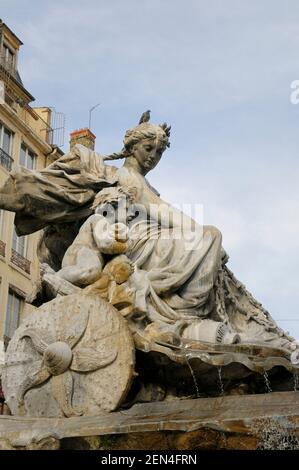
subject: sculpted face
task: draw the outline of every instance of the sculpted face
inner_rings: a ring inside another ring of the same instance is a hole
[[[149,139],[143,139],[134,145],[132,149],[132,154],[138,162],[140,166],[144,171],[146,173],[151,170],[157,165],[160,160],[165,149],[165,144],[158,138],[151,138]]]

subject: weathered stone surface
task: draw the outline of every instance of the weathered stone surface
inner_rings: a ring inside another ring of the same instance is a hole
[[[192,431],[184,433],[179,433],[172,439],[175,445],[175,449],[186,450],[194,450],[215,449],[219,447],[219,441],[221,440],[223,433],[215,430],[205,428],[200,430]]]
[[[33,440],[33,441],[24,446],[22,445],[18,446],[18,445],[13,446],[8,440],[4,439],[0,439],[0,450],[56,450],[60,449],[61,444],[60,441],[53,437],[49,437],[49,438],[42,439],[38,441],[37,442]]]
[[[228,450],[255,450],[258,448],[259,442],[259,438],[258,436],[240,435],[234,435],[232,436],[225,436],[220,447],[221,448]]]
[[[123,150],[106,157],[80,145],[72,146],[71,151],[41,171],[31,171],[23,167],[10,176],[0,191],[0,208],[16,212],[15,223],[18,236],[45,228],[39,248],[39,257],[42,262],[41,279],[30,299],[39,308],[27,317],[15,334],[8,348],[3,378],[5,396],[14,417],[0,419],[6,425],[2,435],[4,444],[28,448],[57,446],[57,440],[76,439],[78,445],[93,447],[106,445],[103,435],[122,435],[108,441],[122,448],[218,448],[255,447],[255,434],[263,435],[264,448],[269,442],[266,430],[270,429],[279,446],[288,446],[290,442],[279,441],[284,429],[291,428],[296,442],[298,395],[239,396],[223,397],[227,394],[260,393],[259,378],[271,391],[270,380],[282,382],[286,389],[293,389],[292,375],[299,371],[299,345],[289,334],[281,330],[270,315],[236,278],[227,266],[228,257],[222,246],[222,235],[216,227],[202,225],[161,199],[159,193],[152,188],[145,177],[158,163],[169,144],[170,126],[150,124],[150,113],[146,112],[135,127],[125,133]],[[141,399],[161,402],[135,406],[131,409],[108,414]],[[138,378],[134,382],[131,395],[127,395],[133,380],[135,347],[138,352]],[[222,395],[219,399],[177,400],[178,397]],[[126,161],[121,168],[111,167],[105,162],[120,158]],[[241,443],[240,434],[245,436]]]
[[[41,416],[71,416],[99,414],[103,410],[112,411],[121,403],[130,387],[134,370],[134,346],[131,334],[122,315],[109,304],[97,296],[75,295],[57,298],[41,307],[29,316],[18,329],[8,347],[2,381],[6,399],[13,415]]]
[[[18,447],[27,447],[49,438],[60,440],[63,447],[69,448],[160,449],[166,449],[249,448],[267,448],[271,445],[276,448],[299,448],[299,392],[284,392],[259,395],[233,396],[219,398],[184,400],[137,405],[128,410],[103,414],[98,416],[65,418],[46,418],[12,417],[6,416],[0,418],[0,439],[5,440],[7,445]]]
[[[6,439],[0,439],[0,450],[14,450],[14,446]]]
[[[26,450],[56,450],[60,449],[60,441],[54,438],[54,437],[50,437],[41,440],[37,442],[33,442],[26,446]]]
[[[63,439],[60,441],[61,445],[61,449],[66,450],[97,450],[101,449],[102,441],[103,438],[100,436],[88,436],[84,437],[68,438]]]
[[[226,433],[209,429],[202,429],[197,431],[187,432],[164,431],[156,432],[137,433],[118,435],[111,435],[86,438],[68,438],[61,440],[61,449],[66,450],[76,449],[77,450],[160,450],[198,450],[256,450],[258,443],[258,437],[240,434],[230,435]]]

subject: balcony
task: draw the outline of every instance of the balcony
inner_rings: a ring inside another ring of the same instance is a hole
[[[13,249],[12,250],[11,257],[11,261],[14,265],[18,267],[24,271],[28,274],[30,274],[30,268],[31,262],[18,253]]]
[[[9,156],[4,150],[0,148],[0,165],[6,169],[6,170],[11,171],[13,161],[12,157]]]
[[[4,68],[6,72],[15,78],[18,79],[17,71],[15,65],[15,61],[13,57],[8,58],[5,54],[1,54],[0,57],[0,66]]]

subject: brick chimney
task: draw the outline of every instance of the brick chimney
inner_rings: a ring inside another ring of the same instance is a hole
[[[70,149],[72,149],[75,144],[80,144],[92,150],[94,150],[96,137],[88,128],[83,128],[74,131],[70,133]]]

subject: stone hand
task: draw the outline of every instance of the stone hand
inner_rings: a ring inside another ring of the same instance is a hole
[[[101,219],[103,220],[98,221],[94,229],[93,235],[97,245],[99,249],[102,253],[109,254],[120,254],[125,252],[128,248],[128,229],[125,224],[119,223],[109,224],[106,219]]]

